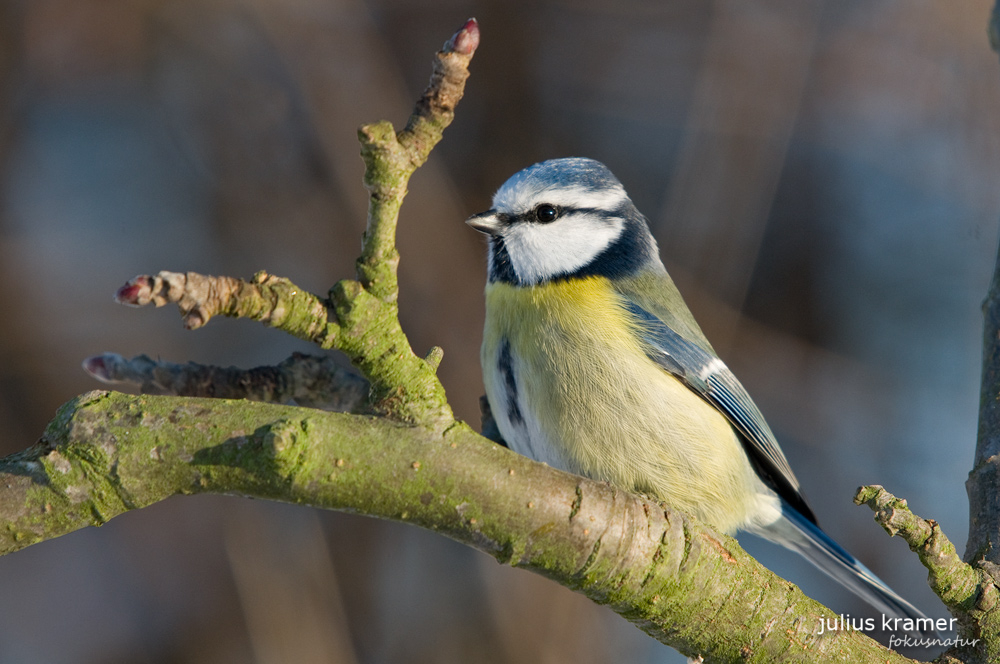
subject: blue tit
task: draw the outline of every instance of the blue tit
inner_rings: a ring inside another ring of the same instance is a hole
[[[488,400],[500,433],[512,450],[552,466],[661,499],[728,534],[746,530],[795,551],[888,616],[913,619],[918,626],[933,624],[919,610],[903,599],[817,526],[815,517],[801,495],[798,482],[766,421],[739,381],[714,352],[659,258],[657,243],[620,182],[604,165],[591,159],[569,158],[541,162],[514,174],[494,195],[492,209],[469,218],[466,223],[489,237],[485,328],[480,358]]]

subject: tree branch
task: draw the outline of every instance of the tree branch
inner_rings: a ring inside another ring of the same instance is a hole
[[[485,440],[460,422],[443,432],[378,418],[240,401],[128,395],[94,391],[65,404],[36,446],[0,461],[0,553],[11,552],[179,494],[221,493],[294,502],[410,523],[438,532],[494,556],[499,562],[537,572],[614,609],[652,636],[692,657],[725,662],[910,662],[855,631],[821,631],[820,619],[835,620],[834,614],[756,562],[734,540],[646,498],[544,466]]]
[[[454,110],[464,93],[464,86],[469,74],[468,65],[479,43],[479,28],[474,19],[470,19],[465,26],[448,40],[436,57],[429,85],[418,102],[404,129],[397,133],[389,122],[383,122],[362,126],[358,132],[366,168],[364,183],[370,194],[367,226],[361,256],[357,263],[358,278],[364,288],[385,302],[395,302],[398,294],[397,271],[399,257],[395,245],[395,231],[399,210],[406,193],[406,185],[413,172],[424,163],[454,117]]]
[[[957,620],[959,637],[966,642],[976,641],[974,647],[957,645],[946,654],[964,662],[995,662],[1000,660],[1000,613],[996,610],[1000,594],[997,587],[1000,580],[1000,570],[991,563],[980,561],[974,565],[967,564],[958,557],[956,549],[935,520],[926,520],[912,513],[905,500],[901,500],[877,485],[860,487],[854,499],[856,504],[867,504],[875,513],[875,519],[889,535],[901,537],[929,571],[928,584]]]
[[[412,173],[424,162],[454,117],[454,108],[463,95],[469,64],[479,42],[479,25],[471,18],[444,46],[435,58],[430,84],[413,111],[405,129],[397,133],[388,121],[360,127],[358,134],[366,168],[364,182],[370,194],[367,225],[361,255],[357,263],[358,281],[342,280],[331,289],[327,301],[300,289],[288,280],[260,272],[251,281],[186,273],[161,272],[155,276],[139,275],[127,283],[115,294],[118,301],[132,306],[178,304],[186,327],[195,330],[216,314],[254,319],[326,348],[342,350],[370,381],[369,410],[397,419],[426,424],[443,431],[455,420],[436,371],[444,352],[435,346],[422,358],[414,354],[398,321],[397,251],[394,244],[398,214]]]
[[[1000,250],[987,296],[983,303],[984,324],[983,341],[983,354],[978,433],[973,468],[966,483],[970,506],[969,534],[964,559],[970,563],[981,560],[1000,565]],[[994,10],[992,25],[996,25],[997,14]]]
[[[283,404],[293,402],[297,405],[338,412],[362,413],[369,389],[368,381],[338,366],[332,358],[293,353],[287,360],[275,366],[264,366],[248,370],[202,365],[191,362],[183,365],[164,361],[154,360],[144,354],[128,360],[112,352],[85,359],[83,367],[93,377],[107,384],[133,384],[145,394],[237,399]]]
[[[185,327],[192,330],[202,327],[213,317],[219,315],[255,320],[326,348],[334,347],[339,330],[335,323],[328,322],[326,303],[318,297],[296,286],[289,280],[260,271],[249,281],[226,276],[208,276],[192,272],[182,273],[162,271],[155,275],[140,275],[130,280],[115,293],[117,303],[138,307],[152,304],[157,307],[172,303],[177,304]]]
[[[966,483],[970,506],[969,534],[964,559],[971,563],[984,560],[996,565],[1000,564],[1000,248],[987,295],[982,305],[984,317],[982,370],[977,443],[972,470]],[[998,45],[997,36],[1000,32],[1000,15],[995,5],[990,22],[991,42],[996,50]]]

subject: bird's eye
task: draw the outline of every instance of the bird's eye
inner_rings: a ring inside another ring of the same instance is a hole
[[[534,212],[536,220],[541,223],[548,223],[553,221],[559,217],[559,210],[554,206],[547,204],[541,204],[536,208]]]

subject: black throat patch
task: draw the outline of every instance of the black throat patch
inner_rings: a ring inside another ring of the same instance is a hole
[[[511,263],[507,249],[502,237],[495,236],[490,239],[491,263],[491,269],[488,278],[490,282],[497,282],[506,283],[514,285],[521,285],[520,281]]]

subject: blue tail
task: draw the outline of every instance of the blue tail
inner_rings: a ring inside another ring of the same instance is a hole
[[[873,606],[891,618],[911,619],[914,629],[909,633],[929,638],[936,638],[935,621],[925,615],[895,592],[873,573],[818,527],[782,500],[782,518],[767,527],[753,529],[754,533],[799,553],[818,568]]]

